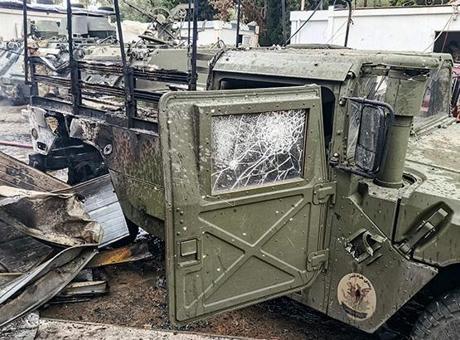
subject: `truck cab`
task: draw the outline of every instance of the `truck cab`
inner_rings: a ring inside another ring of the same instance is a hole
[[[432,143],[442,143],[445,133],[453,136],[459,130],[449,115],[451,58],[443,54],[394,53],[333,48],[302,46],[298,47],[222,50],[209,61],[209,72],[206,91],[169,91],[161,96],[158,103],[147,105],[153,113],[145,124],[136,116],[126,118],[120,111],[89,116],[59,112],[68,123],[68,135],[96,148],[109,171],[125,215],[130,222],[165,240],[166,265],[171,321],[181,324],[284,295],[288,295],[306,305],[372,334],[415,299],[429,295],[433,297],[427,304],[446,292],[459,287],[458,279],[445,280],[458,274],[460,229],[460,174],[455,162],[441,164],[435,152],[426,157],[423,135],[439,134]],[[421,338],[428,338],[435,333],[419,321],[413,331]],[[424,100],[430,109],[421,109]],[[451,152],[460,151],[452,143]]]

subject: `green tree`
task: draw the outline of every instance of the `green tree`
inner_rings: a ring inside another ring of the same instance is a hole
[[[300,1],[292,0],[267,0],[266,5],[265,26],[260,35],[260,43],[262,46],[277,45],[282,45],[290,38],[290,22],[289,15],[290,11],[299,10],[300,8]]]

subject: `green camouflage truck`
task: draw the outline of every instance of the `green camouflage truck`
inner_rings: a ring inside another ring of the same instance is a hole
[[[417,339],[438,339],[456,336],[460,321],[460,217],[459,126],[449,114],[450,86],[452,63],[450,55],[358,51],[330,46],[301,46],[281,48],[230,49],[219,52],[210,61],[206,91],[172,91],[164,94],[152,108],[156,113],[149,127],[126,123],[120,114],[95,117],[67,115],[70,136],[85,142],[99,152],[110,173],[121,204],[128,220],[165,240],[166,264],[170,317],[174,323],[181,324],[285,295],[331,317],[370,333],[404,322],[407,334]]]

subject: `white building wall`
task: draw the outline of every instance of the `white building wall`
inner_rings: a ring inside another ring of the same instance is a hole
[[[236,27],[234,27],[229,23],[218,20],[211,21],[198,23],[198,46],[210,46],[217,43],[220,40],[224,42],[227,46],[234,46],[236,42]],[[248,29],[242,25],[240,28],[240,35],[243,35],[243,46],[258,47],[258,28],[256,28],[256,32]],[[181,35],[183,39],[186,39],[188,34],[187,23],[184,23],[181,30]]]
[[[22,37],[23,20],[22,10],[0,8],[0,39],[6,40],[17,39]],[[65,14],[46,12],[33,11],[29,10],[28,13],[28,19],[33,20],[50,20],[59,21],[66,16]]]
[[[456,6],[441,6],[437,7],[361,9],[353,10],[353,21],[350,30],[348,46],[353,48],[375,50],[414,51],[425,52],[432,51],[436,33],[443,30],[460,32],[460,20]],[[340,45],[344,43],[348,10],[335,10],[332,6],[327,10],[318,11],[292,40],[292,44],[326,43]],[[312,11],[293,11],[290,16],[291,24],[291,34],[295,32],[310,15]]]

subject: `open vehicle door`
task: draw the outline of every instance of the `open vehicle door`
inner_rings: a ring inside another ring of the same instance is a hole
[[[316,86],[268,89],[169,93],[160,100],[160,131],[165,181],[166,205],[167,270],[170,316],[173,323],[184,323],[223,311],[242,307],[308,287],[322,266],[316,259],[323,246],[325,197],[317,194],[328,190],[317,190],[325,180],[326,170],[320,88]]]

